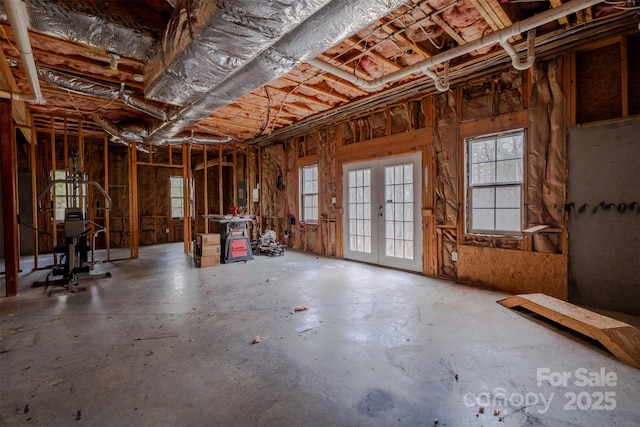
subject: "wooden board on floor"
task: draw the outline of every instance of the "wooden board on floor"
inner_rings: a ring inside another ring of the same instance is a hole
[[[522,307],[598,341],[619,359],[640,369],[640,331],[631,325],[591,311],[575,305],[541,293],[517,295],[497,301],[502,305],[509,308]]]

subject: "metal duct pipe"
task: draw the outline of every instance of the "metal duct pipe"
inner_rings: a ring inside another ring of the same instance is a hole
[[[200,144],[225,144],[231,142],[232,138],[231,137],[219,138],[211,138],[210,136],[202,135],[197,135],[192,131],[190,135],[183,136],[179,135],[175,137],[165,140],[165,144],[180,144],[190,142]]]
[[[145,88],[145,98],[181,106],[194,100],[206,92],[257,55],[274,44],[280,38],[332,0],[285,0],[257,2],[253,0],[188,0],[178,3],[155,52],[145,66],[144,72]]]
[[[11,25],[22,62],[29,84],[32,95],[16,94],[4,91],[0,91],[0,97],[7,99],[44,104],[45,102],[40,86],[27,28],[28,19],[23,1],[17,0],[4,0],[5,8]]]
[[[220,108],[225,106],[280,77],[301,63],[323,52],[349,36],[364,28],[372,22],[381,18],[404,4],[404,0],[334,0],[283,37],[270,48],[247,63],[232,75],[224,79],[216,86],[180,110],[178,114],[165,123],[160,124],[151,131],[148,143],[159,144],[198,122]]]
[[[107,2],[96,0],[70,1],[65,0],[19,0],[29,17],[28,24],[31,30],[44,34],[86,44],[129,57],[145,61],[149,56],[156,40],[164,27],[164,22],[159,15],[152,13],[140,2]],[[142,22],[152,22],[151,26],[142,25]],[[144,20],[139,18],[143,13],[146,15]]]
[[[106,118],[95,115],[91,116],[95,123],[101,127],[102,127],[105,132],[112,136],[111,140],[115,142],[128,144],[129,143],[136,143],[136,146],[139,151],[148,152],[145,148],[140,145],[144,140],[148,132],[139,125],[134,125],[134,129],[124,129]]]
[[[377,79],[369,81],[360,78],[339,68],[320,60],[314,58],[307,61],[309,64],[343,79],[357,86],[367,89],[376,89],[384,85],[418,72],[423,72],[427,69],[482,48],[498,43],[502,43],[512,37],[546,24],[601,2],[603,0],[572,0],[556,8],[550,9],[534,16],[518,22],[508,27],[482,37],[470,43],[458,46],[400,70]]]
[[[57,72],[52,70],[42,68],[38,70],[38,75],[42,81],[61,88],[81,94],[108,99],[121,99],[126,105],[164,121],[168,120],[168,113],[164,106],[156,104],[141,97],[130,91],[125,90],[124,83],[119,85],[93,81],[85,78]]]

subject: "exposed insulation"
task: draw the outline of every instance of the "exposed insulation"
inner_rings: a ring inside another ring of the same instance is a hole
[[[381,137],[386,136],[387,130],[387,116],[385,111],[380,111],[382,112],[377,112],[373,114],[372,119],[373,124],[372,128],[373,132],[373,138],[377,138]]]
[[[463,93],[462,100],[462,116],[461,118],[463,121],[474,120],[493,116],[493,100],[494,92],[490,81],[485,80],[484,82],[469,83],[462,88]]]
[[[452,259],[452,253],[457,250],[457,239],[455,233],[451,230],[443,229],[441,236],[441,253],[439,254],[440,266],[440,275],[447,277],[456,278],[456,266]]]
[[[435,184],[436,198],[435,218],[438,225],[456,225],[458,214],[458,157],[459,121],[456,114],[454,96],[450,93],[437,95],[436,118],[437,124],[434,130],[434,146],[436,157],[436,180]]]
[[[284,173],[286,169],[286,161],[284,151],[284,142],[263,148],[262,153],[262,194],[263,202],[262,204],[263,216],[267,218],[285,218],[288,213],[286,210],[285,195],[284,188],[278,189],[278,183],[279,181],[286,186],[284,182]],[[266,204],[264,201],[270,201]]]
[[[407,131],[410,125],[409,113],[407,104],[400,104],[389,109],[391,121],[391,134],[395,134]]]
[[[354,143],[354,137],[352,128],[350,123],[348,121],[347,123],[343,123],[341,124],[342,130],[342,145],[349,145],[353,143]]]
[[[566,194],[566,101],[560,85],[557,70],[562,68],[562,61],[560,57],[554,61],[537,63],[534,74],[531,99],[529,104],[528,165],[528,179],[526,216],[528,225],[537,225],[544,224],[556,228],[563,228],[563,216]],[[543,251],[549,252],[548,243]],[[534,238],[534,243],[540,240]]]
[[[411,101],[411,129],[420,129],[426,127],[426,118],[425,114],[423,110],[423,100],[417,100],[415,101]]]
[[[127,147],[113,146],[109,146],[109,193],[112,199],[112,208],[110,214],[110,243],[111,247],[120,247],[127,246],[130,244],[129,203],[129,189],[127,177],[128,171]]]
[[[498,81],[496,85],[497,97],[497,114],[503,114],[523,110],[523,105],[522,94],[521,89],[524,82],[524,71],[511,70],[500,73]]]
[[[337,184],[336,179],[335,150],[335,127],[330,127],[320,131],[318,168],[320,185],[319,206],[320,225],[319,230],[320,246],[318,246],[319,252],[330,256],[334,256],[336,252],[336,247],[335,222],[337,214],[335,207],[331,199],[336,196],[336,188]],[[333,220],[334,227],[333,232],[329,226],[331,220]]]
[[[491,117],[497,115],[520,111],[524,108],[521,89],[523,85],[524,77],[524,71],[510,70],[498,74],[485,77],[483,79],[471,82],[463,87],[461,119],[464,121],[481,119]]]
[[[155,212],[155,192],[154,190],[155,184],[154,168],[150,166],[138,166],[138,182],[139,186],[138,193],[139,213],[141,217],[153,217]],[[144,226],[144,223],[141,223],[140,230],[148,230],[149,228]],[[154,229],[153,225],[150,229]]]
[[[506,249],[515,249],[513,250],[521,249],[522,243],[521,239],[506,238],[494,236],[472,235],[466,235],[464,240],[464,244],[482,247],[488,247]]]

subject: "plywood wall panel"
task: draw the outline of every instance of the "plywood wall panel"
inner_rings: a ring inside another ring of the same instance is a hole
[[[568,258],[562,255],[470,246],[460,246],[458,250],[457,275],[460,282],[503,291],[515,294],[524,293],[543,293],[567,301],[567,280]]]

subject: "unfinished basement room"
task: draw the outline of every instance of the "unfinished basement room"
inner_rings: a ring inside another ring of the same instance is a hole
[[[640,0],[0,0],[0,270],[0,425],[5,426],[537,426],[640,426]]]

